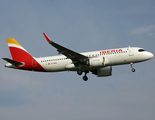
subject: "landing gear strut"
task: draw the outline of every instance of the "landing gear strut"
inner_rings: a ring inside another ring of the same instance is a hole
[[[88,80],[88,77],[86,75],[89,71],[87,71],[85,72],[85,76],[83,76],[83,80],[86,81]]]
[[[136,72],[135,71],[133,63],[130,63],[132,69],[131,70],[132,72]]]

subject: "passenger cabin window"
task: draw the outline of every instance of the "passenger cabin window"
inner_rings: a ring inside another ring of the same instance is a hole
[[[141,52],[146,51],[144,49],[140,49],[137,51]]]

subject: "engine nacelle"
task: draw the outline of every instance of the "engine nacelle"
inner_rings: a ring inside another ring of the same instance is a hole
[[[97,57],[95,58],[89,58],[86,63],[87,65],[91,67],[95,67],[104,66],[104,58],[102,57]]]
[[[95,70],[90,71],[93,73],[91,74],[99,75],[96,77],[100,77],[111,76],[112,74],[112,67],[110,66],[102,68]]]
[[[96,57],[92,58],[89,58],[86,62],[87,65],[91,67],[99,67],[102,66],[100,67],[107,65],[109,62],[109,60],[103,57]]]

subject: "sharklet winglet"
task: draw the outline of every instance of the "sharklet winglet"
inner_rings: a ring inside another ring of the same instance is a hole
[[[47,41],[48,42],[52,42],[48,36],[44,33],[43,34],[45,37]]]

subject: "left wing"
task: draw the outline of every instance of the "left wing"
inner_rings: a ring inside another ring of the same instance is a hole
[[[50,39],[45,33],[43,33],[46,39],[49,43],[50,44],[57,49],[58,52],[64,55],[68,58],[72,60],[75,65],[76,66],[80,64],[81,63],[85,63],[87,61],[88,57],[76,52],[62,46],[56,43],[51,40]]]

